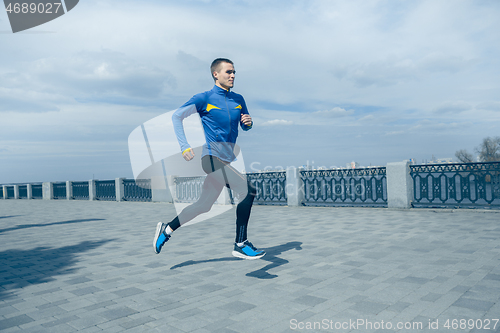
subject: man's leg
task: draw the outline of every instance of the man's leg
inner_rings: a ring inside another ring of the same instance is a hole
[[[248,183],[248,192],[246,196],[242,201],[238,203],[236,211],[236,236],[235,243],[243,243],[247,238],[247,233],[248,223],[253,203],[256,193],[255,188]]]
[[[221,175],[216,172],[208,174],[202,186],[202,191],[199,199],[194,203],[184,208],[178,216],[168,225],[170,226],[172,222],[178,221],[178,225],[174,225],[175,229],[171,228],[174,230],[201,214],[209,211],[219,196],[221,192],[225,185]]]
[[[253,246],[253,244],[248,241],[247,236],[248,223],[254,199],[256,195],[256,190],[247,180],[246,175],[241,174],[235,169],[228,165],[224,169],[225,175],[230,187],[237,198],[239,202],[236,211],[236,232],[235,245],[232,254],[237,257],[247,259],[258,259],[265,255],[265,251],[259,250]]]
[[[201,214],[209,211],[214,203],[217,199],[225,185],[225,176],[221,169],[217,170],[212,167],[208,167],[209,164],[207,158],[210,156],[205,156],[202,160],[203,168],[208,174],[202,186],[202,192],[198,201],[184,208],[180,214],[169,223],[165,224],[161,222],[158,223],[154,239],[154,245],[155,253],[160,253],[162,247],[169,239],[172,233],[182,225]]]

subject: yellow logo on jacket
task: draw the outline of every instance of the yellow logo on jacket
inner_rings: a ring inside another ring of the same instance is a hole
[[[213,109],[220,109],[220,108],[211,104],[207,104],[206,111],[208,112]]]

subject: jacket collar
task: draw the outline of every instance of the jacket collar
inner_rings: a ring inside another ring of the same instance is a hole
[[[216,93],[221,95],[225,95],[230,92],[230,90],[226,90],[216,85],[214,85],[214,88],[213,86],[212,91]]]

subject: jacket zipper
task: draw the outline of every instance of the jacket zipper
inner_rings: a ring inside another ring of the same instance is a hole
[[[227,95],[228,91],[225,95],[226,110],[227,110],[229,121],[229,127],[228,140],[231,134],[231,118],[227,102]]]

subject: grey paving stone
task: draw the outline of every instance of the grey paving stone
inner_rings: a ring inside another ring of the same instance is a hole
[[[143,325],[150,322],[155,321],[155,319],[148,316],[145,317],[143,317],[136,319],[131,320],[121,324],[119,325],[123,327],[123,328],[128,329]],[[142,330],[143,332],[145,327],[143,327]]]
[[[367,296],[360,295],[356,295],[354,296],[349,298],[345,300],[345,302],[354,303],[362,302],[368,298]]]
[[[82,330],[94,327],[96,327],[96,325],[101,324],[107,321],[108,320],[96,314],[91,314],[93,315],[81,315],[81,319],[76,319],[69,322],[67,323],[72,327],[73,327],[79,331]],[[101,328],[98,329],[102,330]]]
[[[428,293],[428,294],[422,297],[421,300],[433,302],[437,300],[442,296],[443,296],[442,294],[430,293]]]
[[[0,307],[0,316],[4,316],[6,315],[13,314],[19,312],[19,310],[11,306],[3,306],[5,307]],[[0,318],[1,320],[1,317]]]
[[[500,281],[500,274],[487,274],[484,279],[487,280],[489,280]]]
[[[296,301],[295,302],[309,306],[315,306],[326,301],[326,299],[324,298],[307,295],[296,298],[294,301]]]
[[[70,279],[65,281],[65,283],[71,284],[71,285],[83,283],[92,281],[92,280],[84,276],[80,276],[82,277],[78,277]]]
[[[349,277],[356,279],[364,280],[369,281],[374,279],[377,278],[377,275],[369,274],[360,273],[356,273],[352,275]]]
[[[5,329],[15,326],[19,326],[33,321],[35,320],[24,314],[20,315],[19,315],[12,317],[6,319],[0,320],[0,328]]]
[[[52,307],[61,305],[66,304],[69,302],[67,299],[63,299],[61,300],[44,304],[37,306],[37,308],[41,310]]]
[[[82,288],[70,291],[72,293],[78,296],[81,296],[94,293],[101,291],[103,290],[101,289],[93,286],[89,286],[89,287]]]
[[[291,282],[292,283],[294,283],[306,286],[311,286],[316,284],[320,282],[321,282],[321,280],[312,278],[308,278],[304,277]]]
[[[214,292],[220,290],[227,288],[226,287],[222,285],[214,283],[209,283],[211,284],[206,284],[195,287],[205,293]]]
[[[75,315],[71,315],[61,319],[58,319],[48,322],[40,324],[42,325],[40,326],[48,328],[60,325],[66,323],[70,322],[70,321],[79,319],[80,318]]]
[[[58,306],[53,306],[55,307],[51,307],[40,310],[28,312],[27,315],[36,320],[42,319],[48,317],[52,317],[58,315],[63,315],[67,313],[67,311],[63,309]]]
[[[350,307],[350,309],[360,312],[364,314],[377,314],[388,307],[389,305],[381,303],[378,303],[370,301],[361,301]]]
[[[104,311],[104,312],[99,313],[99,315],[109,320],[113,320],[124,317],[134,314],[139,312],[134,310],[127,307],[120,307],[113,309]]]
[[[103,301],[105,302],[101,302],[91,305],[87,306],[83,308],[84,310],[89,311],[102,308],[105,307],[117,304],[115,301]]]
[[[395,312],[399,313],[403,311],[405,309],[411,305],[411,303],[401,302],[395,302],[397,303],[393,304],[386,308],[386,310]]]
[[[470,287],[468,286],[458,285],[454,287],[450,290],[450,291],[462,293],[464,293],[470,289]]]
[[[113,293],[121,297],[126,297],[136,295],[143,293],[144,293],[144,290],[135,287],[132,287],[128,288],[115,291],[113,291]]]
[[[403,282],[413,283],[418,284],[424,284],[428,282],[430,280],[428,279],[417,277],[412,276],[408,276],[400,280]]]
[[[467,308],[475,310],[486,311],[487,311],[496,303],[485,301],[468,298],[462,297],[452,304],[454,306]]]
[[[255,305],[240,301],[236,301],[229,303],[219,307],[220,309],[225,310],[229,312],[236,313],[241,313],[252,309],[256,307]]]

